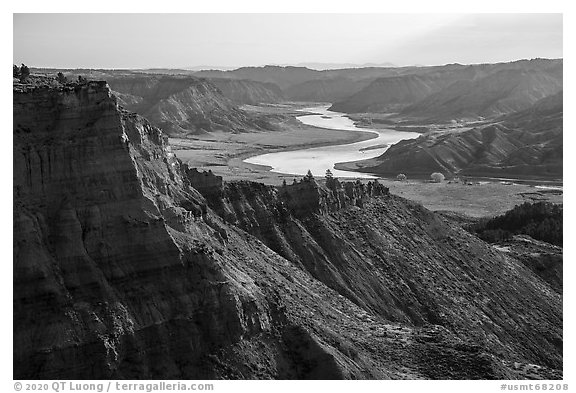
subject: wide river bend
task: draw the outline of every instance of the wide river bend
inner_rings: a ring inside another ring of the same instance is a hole
[[[338,170],[334,168],[334,164],[373,158],[385,152],[389,146],[403,139],[412,139],[417,137],[421,134],[410,132],[402,132],[389,129],[380,129],[360,128],[355,126],[353,121],[343,113],[328,110],[330,104],[316,107],[305,108],[300,111],[316,113],[312,115],[299,116],[296,118],[304,124],[326,129],[341,130],[356,132],[370,132],[374,134],[374,138],[360,142],[271,153],[256,156],[243,160],[247,163],[268,166],[272,172],[297,175],[305,175],[309,169],[316,176],[323,176],[327,169],[331,170],[334,176],[339,177],[366,178],[375,178],[371,175],[366,173]]]

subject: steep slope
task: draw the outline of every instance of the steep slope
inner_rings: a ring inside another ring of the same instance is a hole
[[[561,134],[563,123],[563,92],[562,90],[557,93],[544,98],[538,101],[532,106],[522,111],[503,116],[499,120],[511,128],[523,130],[528,132],[533,135],[554,133],[555,134]]]
[[[267,83],[244,80],[238,80],[222,78],[211,78],[210,82],[220,90],[224,96],[241,105],[243,104],[276,103],[283,100],[283,94],[279,87],[272,83]]]
[[[326,102],[335,102],[351,95],[368,85],[372,79],[364,79],[357,81],[343,77],[335,77],[337,78],[319,79],[313,80],[291,86],[285,90],[286,97],[292,100],[297,101]]]
[[[190,77],[164,76],[126,76],[109,78],[110,87],[117,93],[120,104],[126,108],[144,116],[156,126],[161,128],[170,135],[178,136],[203,133],[215,131],[240,132],[251,129],[259,129],[269,127],[266,121],[248,114],[240,109],[215,86],[208,81]]]
[[[455,119],[490,117],[525,109],[541,98],[557,92],[562,87],[562,60],[534,59],[504,63],[469,65],[451,64],[443,66],[427,67],[397,68],[394,74],[390,73],[382,76],[360,91],[334,103],[333,109],[349,113],[372,112],[394,112],[402,109],[402,116],[429,122],[444,122]]]
[[[436,170],[449,175],[460,175],[560,179],[563,175],[563,113],[562,92],[553,95],[538,101],[528,109],[497,118],[494,124],[463,131],[451,131],[425,134],[416,139],[403,141],[393,146],[380,156],[374,159],[338,165],[339,169],[350,168],[366,172],[393,175],[400,173],[407,173],[427,176]]]
[[[555,246],[548,243],[536,240],[524,235],[515,235],[512,239],[501,242],[498,246],[500,249],[508,253],[514,258],[520,261],[526,266],[532,270],[551,286],[555,290],[561,294],[563,290],[563,251],[561,247]]]
[[[227,184],[219,189],[224,198],[221,204],[213,189],[206,194],[210,204],[221,216],[253,234],[278,253],[309,272],[313,276],[366,310],[385,319],[417,326],[435,324],[460,337],[468,339],[511,362],[514,357],[556,368],[561,364],[561,297],[521,263],[503,254],[456,226],[450,225],[420,206],[390,195],[378,183],[365,186],[345,183],[343,189],[338,185],[331,191],[313,182],[304,181],[277,190],[252,183]],[[550,329],[543,335],[534,331],[536,327]],[[502,354],[511,352],[515,354],[510,358]]]
[[[400,69],[396,74],[386,75],[373,81],[366,87],[357,93],[333,104],[331,109],[350,113],[373,112],[395,112],[419,101],[453,83],[462,80],[473,80],[490,72],[494,65],[472,65],[468,66],[457,64],[450,64],[445,66],[427,67],[416,67]]]
[[[405,109],[402,114],[413,117],[423,118],[429,121],[445,121],[455,119],[471,119],[492,117],[521,110],[526,109],[544,97],[558,93],[562,88],[562,77],[544,70],[533,70],[529,71],[510,69],[496,72],[480,79],[469,81],[459,81]]]
[[[374,184],[368,189],[356,184],[334,185],[335,194],[307,183],[280,190],[254,183],[224,183],[218,178],[185,167],[172,155],[162,132],[138,115],[121,110],[105,81],[78,85],[14,85],[14,294],[14,378],[19,379],[145,378],[150,379],[271,378],[520,378],[526,377],[512,362],[540,364],[538,378],[559,378],[561,361],[561,297],[529,270],[462,231],[448,226],[427,210],[386,195],[386,190]],[[276,225],[295,256],[282,257],[277,245],[264,246]]]
[[[368,112],[393,112],[408,105],[418,101],[431,94],[435,88],[434,84],[416,75],[382,78],[378,79],[359,92],[347,98],[342,102],[337,102],[330,108],[331,110],[351,113]]]

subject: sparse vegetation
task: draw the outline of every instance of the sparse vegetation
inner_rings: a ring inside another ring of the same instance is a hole
[[[337,182],[336,180],[333,176],[333,174],[330,169],[327,169],[325,175],[325,183],[328,188],[334,190],[335,187]]]
[[[66,77],[62,72],[58,72],[57,77],[58,82],[62,84],[64,84],[68,82],[67,78]]]
[[[312,170],[308,170],[306,175],[304,176],[303,180],[306,181],[310,181],[314,180],[314,177],[311,171]]]
[[[30,75],[30,71],[28,67],[24,64],[22,64],[19,70],[19,78],[21,82],[25,82],[27,80]]]

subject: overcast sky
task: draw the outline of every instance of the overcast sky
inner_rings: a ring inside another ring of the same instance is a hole
[[[251,65],[315,63],[393,63],[397,65],[434,65],[458,62],[463,64],[496,62],[538,57],[562,58],[562,14],[200,14],[14,14],[14,63],[38,67],[79,68],[145,68],[158,67],[183,68],[203,65],[235,67]]]

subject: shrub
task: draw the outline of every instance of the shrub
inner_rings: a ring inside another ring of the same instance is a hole
[[[407,178],[405,174],[401,173],[402,174],[398,174],[396,178],[399,181],[405,181]]]
[[[437,172],[433,172],[435,173],[432,173],[430,177],[431,177],[432,181],[436,183],[439,183],[445,180],[445,176],[441,173]]]

